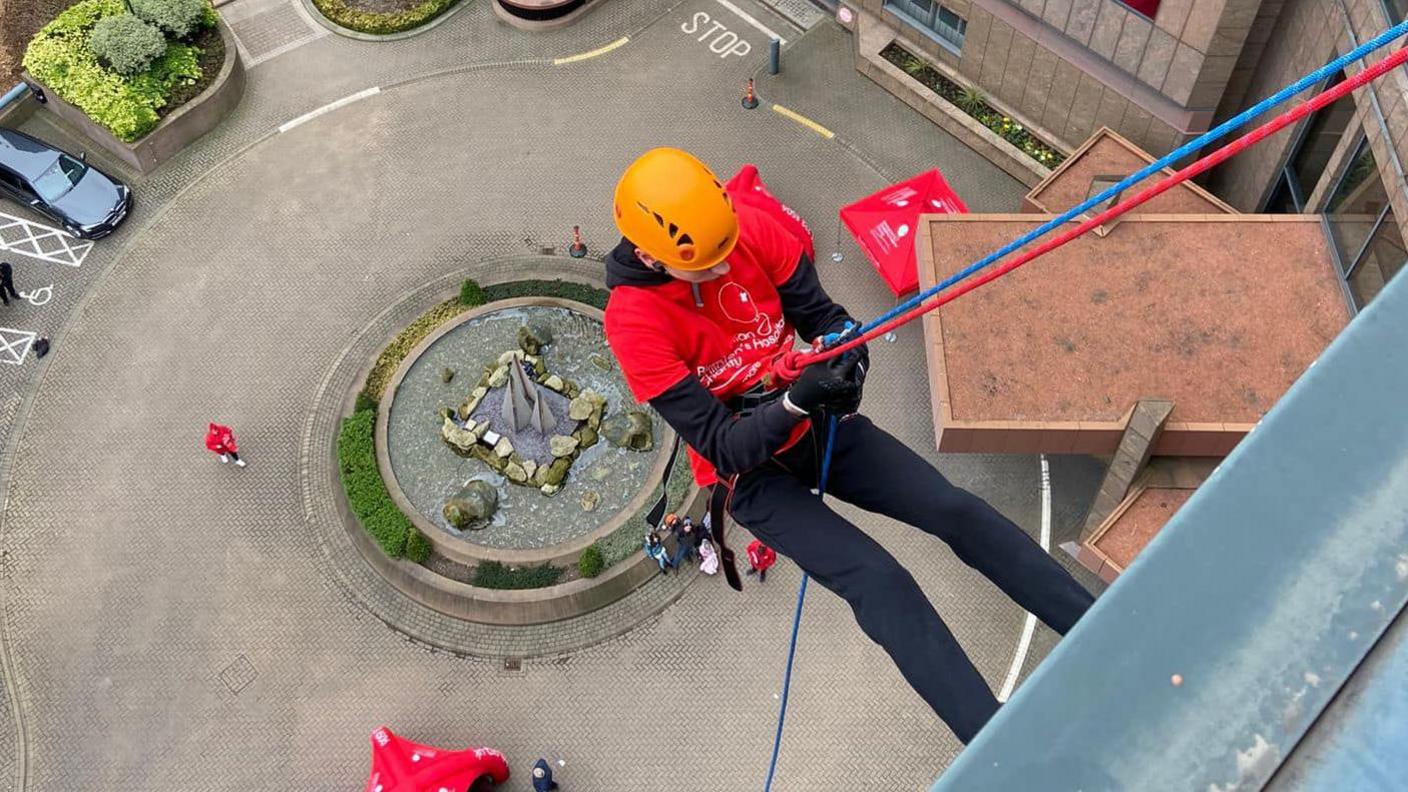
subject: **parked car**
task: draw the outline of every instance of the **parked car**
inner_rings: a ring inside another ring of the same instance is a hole
[[[112,233],[127,216],[134,203],[130,187],[85,162],[86,155],[73,156],[44,142],[16,130],[0,128],[0,193],[53,219],[71,234],[87,239],[97,239]]]

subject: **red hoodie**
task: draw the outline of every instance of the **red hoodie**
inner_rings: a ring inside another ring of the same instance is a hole
[[[750,564],[753,568],[761,572],[771,567],[776,562],[776,554],[774,550],[764,544],[759,540],[755,539],[747,546],[747,553]]]
[[[731,271],[719,278],[696,285],[666,277],[648,285],[614,285],[605,313],[605,332],[635,398],[648,403],[692,373],[718,399],[725,402],[755,386],[770,369],[771,360],[794,345],[795,333],[784,317],[778,287],[790,279],[802,257],[803,245],[774,219],[758,209],[738,204],[739,239],[727,260]],[[717,481],[713,465],[691,447],[690,456],[697,483],[704,487]],[[793,427],[785,449],[806,433],[810,423],[802,420]]]
[[[223,455],[233,452],[239,452],[231,428],[212,422],[210,422],[205,440],[206,448],[215,453]]]

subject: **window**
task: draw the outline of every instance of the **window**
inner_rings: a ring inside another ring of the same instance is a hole
[[[1340,268],[1355,307],[1362,308],[1380,291],[1387,282],[1404,268],[1408,253],[1372,151],[1365,139],[1361,138],[1354,155],[1331,196],[1325,217]]]
[[[1354,102],[1336,102],[1316,112],[1303,126],[1292,148],[1292,152],[1278,179],[1264,210],[1271,213],[1296,213],[1304,211],[1307,198],[1322,178],[1331,156],[1341,140],[1355,112]],[[1345,75],[1341,72],[1332,76],[1321,90],[1326,90],[1343,80]]]
[[[34,181],[35,189],[45,201],[52,202],[60,198],[79,182],[87,170],[87,166],[81,162],[61,153],[56,162]]]
[[[961,51],[966,34],[967,21],[952,10],[933,0],[887,0],[884,7],[956,53]]]
[[[1405,19],[1405,12],[1408,12],[1408,0],[1381,0],[1390,25],[1395,25],[1401,22]]]

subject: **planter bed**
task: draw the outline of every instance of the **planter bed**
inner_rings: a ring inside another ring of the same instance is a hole
[[[1040,165],[1046,168],[1056,168],[1066,157],[1059,150],[1043,141],[1020,124],[983,101],[981,94],[972,89],[965,89],[938,71],[923,59],[909,51],[896,42],[892,42],[880,52],[880,56],[906,73],[944,100],[983,125]]]
[[[448,11],[458,3],[467,0],[310,0],[316,10],[330,22],[345,29],[374,36],[402,33],[427,25]]]

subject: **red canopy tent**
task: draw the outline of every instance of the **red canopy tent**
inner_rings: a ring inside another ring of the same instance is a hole
[[[920,213],[967,213],[967,207],[948,184],[938,169],[934,169],[883,189],[840,210],[840,217],[880,275],[897,297],[917,290],[919,283],[914,238]]]
[[[802,243],[809,258],[815,259],[812,235],[806,223],[797,212],[776,198],[761,179],[757,167],[751,164],[745,164],[725,185],[726,190],[736,204],[744,204],[766,211]]]
[[[446,790],[463,791],[478,779],[486,775],[492,777],[495,784],[502,784],[509,776],[509,770],[503,754],[489,748],[483,748],[452,751],[422,745],[397,736],[384,726],[371,733],[372,755],[371,773],[364,792],[442,792]]]

